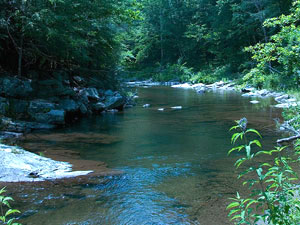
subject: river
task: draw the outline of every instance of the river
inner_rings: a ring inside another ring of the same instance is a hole
[[[230,224],[225,208],[228,203],[228,198],[233,196],[240,188],[240,182],[236,181],[236,174],[233,165],[237,155],[227,156],[227,151],[231,148],[229,128],[234,125],[234,121],[244,117],[248,119],[250,127],[258,129],[264,138],[263,145],[266,149],[272,148],[275,141],[281,134],[276,132],[274,118],[280,118],[280,110],[268,106],[273,103],[273,99],[264,99],[258,104],[251,104],[249,98],[245,98],[235,92],[210,92],[200,95],[192,90],[176,89],[168,87],[138,88],[139,97],[137,106],[115,114],[109,114],[83,119],[70,127],[50,132],[37,133],[28,136],[22,145],[33,152],[44,151],[48,149],[59,151],[68,150],[79,152],[82,159],[106,162],[109,168],[120,170],[123,173],[104,177],[97,177],[85,182],[80,183],[68,182],[53,182],[49,184],[18,184],[16,191],[11,191],[13,196],[16,200],[15,206],[22,211],[21,223],[26,224],[49,224],[53,225],[72,224],[138,225],[147,224],[206,224],[210,225]],[[182,109],[170,109],[174,106],[182,106]],[[143,104],[150,104],[150,108],[143,108]],[[166,108],[160,112],[158,108]]]

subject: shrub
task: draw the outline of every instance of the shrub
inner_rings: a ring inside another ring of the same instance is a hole
[[[246,175],[251,178],[243,183],[244,185],[248,184],[252,194],[243,199],[238,192],[235,198],[231,198],[232,202],[226,208],[230,210],[229,217],[237,224],[255,224],[259,221],[269,224],[299,224],[300,218],[300,211],[299,186],[294,185],[292,181],[297,180],[297,176],[289,164],[294,161],[289,157],[284,156],[284,151],[287,147],[277,147],[273,150],[267,151],[260,150],[255,152],[252,148],[255,146],[261,149],[261,145],[260,141],[256,139],[250,141],[246,140],[251,133],[261,138],[259,132],[253,129],[247,129],[247,119],[244,118],[236,122],[238,124],[230,129],[233,130],[239,130],[239,132],[233,134],[231,140],[233,144],[236,144],[238,140],[243,141],[244,144],[232,148],[228,153],[244,151],[244,156],[237,160],[235,164],[236,168],[238,168],[243,164],[251,161],[250,166],[245,170],[239,174],[238,179],[242,178]],[[270,156],[273,162],[254,163],[253,159],[259,155]],[[298,153],[299,148],[297,146],[295,153]]]

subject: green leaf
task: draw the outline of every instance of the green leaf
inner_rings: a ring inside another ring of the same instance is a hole
[[[249,129],[244,133],[253,133],[257,134],[261,139],[262,137],[258,131],[254,129]]]
[[[234,151],[238,151],[238,152],[242,150],[245,146],[243,145],[239,146],[233,148],[228,151],[228,155],[229,155]]]
[[[262,146],[260,142],[261,141],[255,140],[254,140],[249,143],[250,147],[252,144],[256,144],[257,146],[261,148]]]
[[[9,216],[9,215],[17,213],[22,213],[18,210],[14,209],[10,209],[5,213],[5,217]]]
[[[240,205],[239,202],[233,202],[229,204],[226,209],[228,210],[229,209],[237,207]]]

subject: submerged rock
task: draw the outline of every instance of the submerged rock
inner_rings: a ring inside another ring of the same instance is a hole
[[[29,182],[51,180],[57,179],[68,178],[79,176],[86,175],[94,171],[72,171],[72,165],[66,162],[61,162],[57,161],[34,154],[23,149],[19,147],[11,146],[0,144],[0,156],[2,160],[0,162],[0,182]]]

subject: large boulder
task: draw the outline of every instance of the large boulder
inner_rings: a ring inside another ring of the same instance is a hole
[[[104,92],[104,95],[109,96],[113,96],[114,94],[115,93],[111,90],[108,90]]]
[[[2,130],[4,130],[8,132],[15,132],[20,133],[29,132],[32,130],[51,129],[55,127],[54,125],[49,124],[45,123],[41,123],[24,121],[20,121],[18,120],[14,121],[10,118],[6,117],[2,117],[0,121],[0,125]]]
[[[31,84],[31,80],[22,80],[18,78],[14,77],[6,77],[0,80],[0,89],[1,95],[8,97],[18,98],[22,97],[23,98],[29,97],[33,92],[33,90]]]
[[[43,123],[58,125],[62,125],[65,124],[65,111],[63,110],[50,110],[49,112],[45,113],[37,113],[33,115],[33,117],[36,122]]]
[[[47,113],[56,108],[56,104],[49,102],[45,100],[38,99],[30,102],[28,109],[28,113],[30,116],[34,116],[34,114],[41,113]]]
[[[59,108],[65,110],[67,112],[76,112],[80,110],[80,105],[78,103],[71,99],[62,99],[64,100],[60,100],[59,104]]]
[[[82,103],[79,108],[81,114],[84,115],[89,113],[89,111],[86,105]]]
[[[105,103],[105,108],[108,109],[117,109],[122,110],[124,105],[126,102],[126,98],[122,96],[118,93],[116,95],[112,96],[107,96],[104,105]]]
[[[50,80],[42,80],[37,82],[36,85],[37,90],[38,88],[38,93],[39,97],[43,97],[48,98],[53,96],[64,97],[71,97],[76,95],[76,93],[70,86],[66,85],[64,81],[62,80],[52,79],[48,79]]]
[[[85,100],[83,101],[90,101],[88,100],[94,101],[98,101],[100,98],[98,92],[96,88],[85,88],[81,90],[79,94],[80,94],[81,98]]]
[[[92,106],[93,111],[100,112],[104,111],[106,107],[106,105],[104,103],[100,102],[97,103],[93,105]]]

